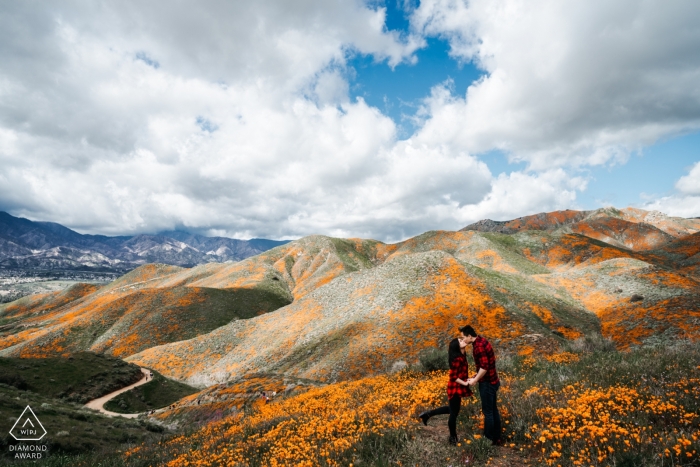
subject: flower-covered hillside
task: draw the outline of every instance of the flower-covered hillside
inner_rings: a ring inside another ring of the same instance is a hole
[[[255,397],[258,390],[279,390],[279,380],[258,377],[221,386],[190,397],[172,409],[154,416],[167,422],[190,420],[203,425],[158,443],[139,445],[123,454],[124,466],[139,467],[158,464],[172,466],[335,466],[400,465],[434,467],[450,465],[543,466],[583,466],[694,467],[700,464],[700,400],[697,396],[697,386],[700,382],[700,350],[695,342],[617,352],[599,342],[583,339],[572,342],[569,350],[548,356],[511,357],[498,353],[502,382],[498,400],[504,428],[504,446],[496,447],[482,437],[483,420],[477,398],[464,399],[457,424],[458,445],[448,446],[445,415],[434,417],[426,428],[415,417],[424,410],[446,404],[446,371],[426,372],[408,371],[309,388],[300,393],[280,393],[267,404]],[[216,416],[203,421],[200,408],[205,404],[215,407]],[[241,411],[241,402],[247,393],[247,408]]]
[[[298,299],[319,287],[347,273],[371,268],[384,261],[396,247],[371,240],[341,239],[316,235],[303,238],[246,260],[217,269],[215,273],[200,277],[193,281],[188,279],[187,285],[191,286],[221,288],[248,287],[260,287],[265,280],[277,281],[289,290],[290,298]]]
[[[127,356],[153,346],[186,339],[208,332],[237,318],[247,318],[276,309],[345,273],[371,267],[385,258],[394,247],[370,240],[347,240],[318,236],[312,236],[268,251],[256,257],[234,264],[208,264],[190,269],[154,264],[142,266],[100,289],[85,287],[58,294],[23,299],[0,307],[0,319],[11,324],[0,329],[0,348],[5,355],[41,356],[61,354],[79,350],[92,350],[122,356]]]
[[[607,242],[611,241],[619,246],[624,245],[628,248],[642,250],[658,246],[675,238],[680,238],[700,231],[700,219],[689,219],[677,217],[671,217],[657,211],[647,211],[630,207],[619,210],[609,207],[590,211],[574,211],[570,210],[536,214],[508,221],[499,221],[483,220],[462,229],[464,232],[469,230],[513,234],[518,232],[535,230],[544,231],[578,232]],[[639,224],[636,228],[630,224]],[[643,238],[649,234],[649,239]]]
[[[543,349],[555,349],[564,341],[600,331],[623,346],[699,335],[700,291],[697,277],[700,220],[675,218],[633,209],[617,210],[611,208],[589,212],[567,211],[541,214],[506,222],[485,222],[464,232],[432,231],[393,245],[370,240],[309,236],[237,263],[209,264],[190,269],[160,265],[144,265],[104,287],[18,301],[0,307],[0,352],[5,355],[42,356],[89,350],[116,355],[159,369],[166,375],[201,385],[212,384],[251,372],[274,372],[315,379],[348,379],[384,372],[414,360],[422,349],[442,344],[467,320],[504,348],[514,348],[536,339]],[[602,232],[612,244],[593,237]],[[650,251],[640,247],[664,243]],[[650,241],[635,239],[648,233]]]
[[[665,259],[667,264],[681,273],[694,276],[700,280],[700,232],[684,237],[653,251],[655,256]]]
[[[65,354],[85,349],[120,356],[127,356],[152,346],[190,338],[210,331],[239,318],[247,318],[276,309],[290,302],[289,292],[272,280],[269,286],[264,282],[261,287],[220,290],[200,287],[170,287],[162,284],[188,270],[165,265],[146,265],[101,288],[82,288],[85,294],[71,294],[71,300],[66,300],[62,293],[33,302],[25,298],[3,306],[0,316],[10,322],[0,330],[0,354],[8,356],[38,357]]]
[[[78,283],[62,291],[31,295],[24,297],[10,303],[0,305],[0,312],[5,320],[9,320],[25,318],[29,315],[34,314],[40,314],[47,311],[61,307],[95,292],[100,289],[100,286],[92,284]]]
[[[603,335],[612,339],[622,348],[661,340],[695,338],[700,335],[700,282],[691,276],[632,258],[617,258],[536,277],[538,281],[553,288],[563,288],[578,302],[597,316],[600,321]]]
[[[122,356],[127,356],[153,346],[187,339],[208,332],[237,318],[247,318],[274,310],[346,273],[372,267],[388,255],[396,247],[369,240],[347,240],[312,235],[238,263],[226,264],[208,264],[190,269],[173,266],[151,264],[140,267],[102,288],[87,286],[77,287],[63,293],[37,297],[29,297],[0,307],[0,317],[6,325],[0,328],[0,348],[5,355],[46,356],[81,350],[92,350]]]
[[[600,331],[595,316],[571,300],[526,277],[489,271],[461,262],[451,255],[441,251],[429,251],[424,253],[403,254],[374,268],[348,274],[332,281],[279,310],[247,320],[233,322],[208,334],[190,340],[152,348],[131,357],[129,361],[157,369],[167,375],[197,385],[206,385],[235,378],[247,372],[272,372],[319,380],[345,380],[388,371],[394,366],[415,362],[420,351],[429,347],[442,346],[454,335],[458,326],[469,322],[504,348],[517,346],[522,335],[538,334],[555,343],[568,333],[571,338]]]
[[[667,244],[676,238],[652,225],[641,222],[637,223],[614,217],[600,217],[577,223],[571,226],[572,232],[602,241],[612,245],[629,249],[635,251],[647,250]]]

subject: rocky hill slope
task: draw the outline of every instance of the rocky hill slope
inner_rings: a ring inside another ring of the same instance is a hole
[[[646,250],[661,246],[675,239],[681,238],[696,232],[700,229],[700,218],[688,219],[668,216],[657,211],[646,211],[630,207],[620,210],[611,207],[590,211],[574,211],[570,210],[536,214],[508,221],[483,220],[465,227],[462,231],[496,232],[510,234],[528,230],[540,230],[554,232],[576,233],[603,241],[609,244],[637,251]]]
[[[0,268],[81,270],[126,271],[147,263],[160,263],[191,267],[198,264],[213,262],[238,261],[288,242],[262,239],[240,240],[221,237],[207,237],[175,231],[152,235],[123,236],[111,237],[99,235],[82,235],[59,224],[46,222],[35,222],[0,212]]]
[[[673,339],[696,339],[700,332],[700,220],[674,218],[633,210],[608,209],[591,212],[548,213],[503,223],[481,222],[459,232],[432,231],[394,245],[368,240],[308,236],[234,264],[208,264],[189,269],[160,265],[146,265],[101,288],[81,287],[67,292],[23,299],[0,307],[0,356],[41,356],[88,350],[115,355],[194,385],[205,386],[255,373],[272,373],[323,381],[343,380],[391,371],[415,360],[424,348],[444,345],[462,324],[471,323],[503,352],[550,352],[567,340],[601,332],[622,348]]]

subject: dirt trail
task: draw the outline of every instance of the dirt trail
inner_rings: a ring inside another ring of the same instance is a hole
[[[530,459],[516,448],[512,448],[508,446],[494,447],[490,460],[480,465],[487,465],[491,467],[522,467],[535,463],[532,459]],[[444,420],[428,426],[421,426],[419,429],[419,435],[442,443],[446,443],[449,436],[449,431],[447,427],[447,416]],[[466,456],[462,456],[465,465],[470,465],[475,463],[471,457]],[[474,464],[479,465],[479,463]]]
[[[104,404],[113,398],[138,386],[142,385],[151,380],[149,379],[150,371],[146,369],[141,368],[144,377],[135,383],[91,401],[84,405],[85,407],[96,410],[109,416],[119,416],[127,418],[137,418],[141,413],[129,414],[124,414],[112,412],[103,408]]]

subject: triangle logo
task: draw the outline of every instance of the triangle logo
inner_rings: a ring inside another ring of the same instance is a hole
[[[17,420],[13,426],[9,433],[18,441],[39,441],[46,435],[46,431],[36,415],[28,405]]]

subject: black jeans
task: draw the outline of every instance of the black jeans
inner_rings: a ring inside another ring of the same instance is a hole
[[[479,382],[479,390],[484,418],[484,436],[494,442],[498,441],[501,437],[501,419],[497,404],[497,392],[501,383],[493,384],[486,382]]]
[[[450,437],[456,438],[456,420],[461,408],[461,397],[457,395],[448,400],[449,405],[434,409],[426,413],[427,419],[435,415],[440,415],[449,414],[450,416],[448,420],[448,426],[450,433]]]

